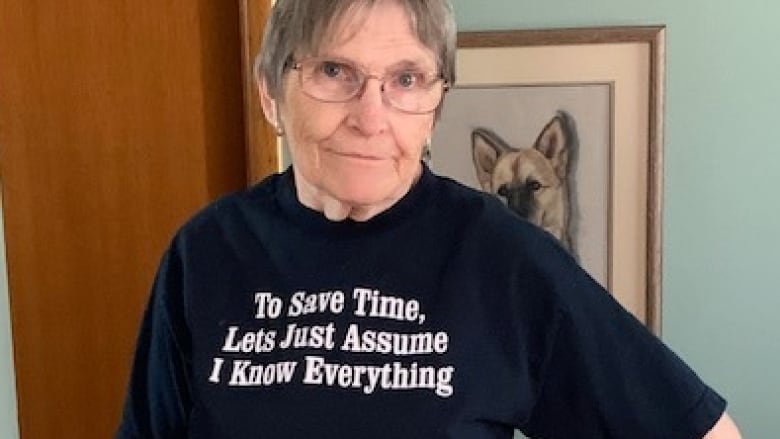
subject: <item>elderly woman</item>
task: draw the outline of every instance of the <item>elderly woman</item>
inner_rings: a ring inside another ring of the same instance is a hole
[[[239,194],[228,196],[207,207],[179,230],[162,262],[142,327],[119,439],[181,438],[510,438],[514,428],[539,438],[664,438],[739,437],[724,410],[725,402],[579,268],[549,235],[518,218],[493,198],[432,174],[421,161],[447,88],[454,82],[455,26],[448,0],[277,0],[256,69],[264,113],[290,147],[293,167]]]

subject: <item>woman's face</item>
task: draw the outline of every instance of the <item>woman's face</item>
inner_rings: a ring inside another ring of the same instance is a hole
[[[310,97],[301,90],[299,71],[290,69],[284,76],[283,99],[276,103],[266,94],[264,108],[271,121],[280,123],[286,133],[298,186],[306,185],[320,195],[330,197],[351,206],[381,206],[380,211],[390,206],[407,192],[421,172],[420,161],[423,147],[430,135],[434,124],[434,113],[410,114],[398,111],[383,101],[380,80],[368,79],[362,94],[345,103],[325,103]],[[333,32],[315,56],[348,61],[373,76],[384,77],[388,71],[397,71],[400,66],[412,66],[420,71],[435,72],[437,66],[433,52],[421,43],[412,32],[407,14],[401,5],[391,0],[378,2],[372,9],[341,19]]]

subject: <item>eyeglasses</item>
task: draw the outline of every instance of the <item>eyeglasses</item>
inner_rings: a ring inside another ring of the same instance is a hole
[[[440,74],[432,74],[409,68],[402,68],[396,71],[392,71],[381,77],[369,74],[353,64],[344,60],[320,58],[308,58],[291,64],[291,68],[299,72],[301,90],[309,96],[322,102],[335,103],[347,102],[362,94],[369,78],[377,79],[381,84],[380,89],[387,104],[402,112],[414,114],[423,114],[432,112],[437,108],[449,86]]]

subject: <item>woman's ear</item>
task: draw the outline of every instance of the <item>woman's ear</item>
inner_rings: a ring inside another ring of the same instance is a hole
[[[258,88],[261,107],[267,121],[277,130],[281,128],[277,112],[278,109],[276,101],[271,95],[269,91],[267,82],[264,77],[260,77],[258,81]]]

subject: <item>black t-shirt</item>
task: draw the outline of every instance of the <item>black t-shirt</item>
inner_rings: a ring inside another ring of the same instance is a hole
[[[512,214],[496,199],[432,174],[426,167],[419,182],[391,208],[366,222],[333,222],[297,202],[292,171],[270,177],[249,190],[220,199],[196,215],[176,235],[161,264],[141,330],[124,414],[117,439],[183,438],[263,439],[298,438],[510,438],[514,428],[538,438],[701,438],[721,416],[726,402],[698,379],[693,372],[579,267],[551,236]]]

